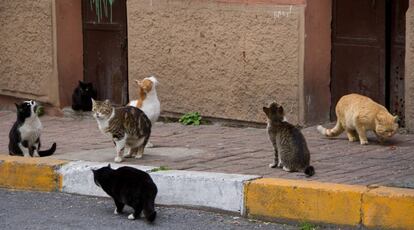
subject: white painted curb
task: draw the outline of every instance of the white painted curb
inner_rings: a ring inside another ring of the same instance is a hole
[[[61,167],[58,172],[62,175],[62,192],[94,196],[101,196],[108,197],[108,195],[99,187],[95,184],[93,177],[92,169],[97,169],[108,165],[108,163],[96,162],[77,161],[73,161],[66,164]],[[122,166],[128,166],[132,167],[148,172],[156,167],[141,166],[133,165],[126,165],[111,163],[111,168],[115,169]]]
[[[157,204],[173,205],[196,206],[206,207],[228,211],[243,213],[244,201],[244,183],[247,181],[258,178],[259,176],[231,174],[191,171],[169,170],[156,172],[150,174],[156,184],[157,184],[159,192],[156,201]]]
[[[244,202],[244,183],[250,180],[260,178],[260,176],[250,175],[231,174],[191,171],[170,170],[154,172],[149,172],[157,167],[145,166],[115,164],[111,163],[111,167],[116,168],[123,166],[130,166],[150,173],[151,176],[158,188],[156,203],[164,205],[174,205],[200,207],[205,207],[227,211],[236,212],[243,214]],[[91,169],[101,168],[109,163],[94,162],[76,161],[64,165],[58,170],[62,177],[62,192],[96,196],[108,196],[102,189],[95,185]]]

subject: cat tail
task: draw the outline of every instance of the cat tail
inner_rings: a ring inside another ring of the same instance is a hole
[[[152,223],[156,218],[157,212],[155,211],[155,207],[154,200],[152,200],[147,202],[144,208],[144,214],[148,222]]]
[[[334,128],[330,129],[327,129],[320,125],[317,126],[317,130],[323,135],[329,137],[333,137],[337,136],[342,133],[344,129],[343,128],[339,121],[338,120]]]
[[[151,223],[156,219],[156,216],[157,212],[155,211],[153,211],[152,214],[151,214],[145,218]]]
[[[44,157],[52,155],[55,152],[56,148],[56,143],[53,143],[53,144],[50,149],[42,151],[39,150],[38,153],[40,157]]]
[[[310,177],[314,175],[315,174],[315,170],[313,166],[307,166],[304,171],[304,172],[306,175],[306,177]]]

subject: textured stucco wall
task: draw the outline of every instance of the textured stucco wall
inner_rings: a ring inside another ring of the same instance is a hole
[[[167,0],[141,0],[139,1],[127,1],[128,21],[129,99],[138,96],[132,79],[142,78],[152,74],[158,76],[160,83],[158,91],[163,111],[185,113],[191,111],[199,111],[202,115],[239,120],[265,122],[262,107],[272,100],[277,100],[285,105],[289,120],[297,123],[299,119],[299,97],[300,79],[303,75],[303,44],[303,25],[304,9],[303,5],[290,5],[223,3],[212,0]]]
[[[51,80],[53,73],[53,27],[52,18],[53,14],[52,10],[53,0],[40,0],[36,1],[18,0],[2,0],[0,3],[0,48],[1,52],[0,59],[0,94],[9,95],[17,97],[24,97],[31,98],[43,101],[51,102],[50,95],[52,85]]]
[[[408,10],[406,14],[406,50],[405,71],[405,120],[407,128],[412,132],[414,131],[414,0],[410,0],[410,5]]]

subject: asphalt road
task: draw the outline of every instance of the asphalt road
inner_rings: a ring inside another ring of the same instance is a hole
[[[158,217],[152,225],[143,220],[145,219],[132,220],[128,220],[127,216],[132,210],[127,206],[124,214],[118,215],[113,214],[114,208],[113,200],[106,198],[90,197],[59,193],[32,192],[0,189],[0,229],[28,229],[32,230],[37,229],[95,229],[99,230],[108,229],[147,229],[156,230],[163,229],[186,230],[204,229],[209,230],[218,229],[222,230],[227,229],[298,229],[300,227],[249,220],[240,217],[204,211],[170,207],[157,207]]]

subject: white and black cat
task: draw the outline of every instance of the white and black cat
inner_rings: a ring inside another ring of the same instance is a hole
[[[9,155],[26,156],[38,156],[43,157],[52,155],[56,149],[56,143],[53,143],[50,149],[44,151],[40,151],[41,144],[40,139],[42,125],[36,112],[39,105],[34,101],[30,100],[31,101],[25,101],[19,104],[16,104],[17,112],[17,119],[10,131],[9,136]]]
[[[101,187],[107,194],[113,198],[116,206],[114,214],[122,213],[125,204],[132,207],[135,213],[131,213],[127,218],[132,220],[140,217],[142,210],[145,217],[149,222],[153,222],[156,218],[156,214],[154,202],[158,191],[155,184],[148,173],[128,166],[121,167],[115,170],[110,167],[110,163],[108,166],[95,170],[92,169],[94,176],[94,180],[97,186]]]
[[[78,85],[74,90],[74,91],[72,95],[72,109],[77,111],[81,110],[82,111],[91,111],[92,109],[92,103],[91,98],[96,99],[97,95],[97,91],[93,88],[93,84],[91,83],[86,83],[81,81],[80,80]]]

